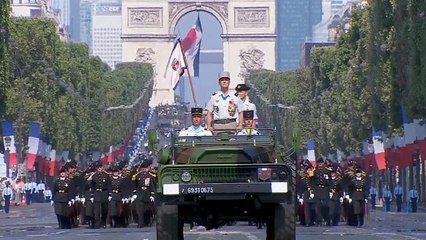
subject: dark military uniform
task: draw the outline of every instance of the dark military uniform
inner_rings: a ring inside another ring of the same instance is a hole
[[[305,169],[301,169],[299,173],[300,177],[301,186],[303,193],[303,202],[304,218],[304,222],[306,226],[310,226],[314,224],[314,220],[315,218],[313,213],[315,213],[315,200],[312,196],[314,195],[312,186],[313,168],[309,167]]]
[[[330,170],[323,166],[324,167],[317,166],[314,172],[314,191],[316,206],[316,220],[317,224],[322,225],[322,221],[328,222],[329,212],[329,195],[330,189],[329,187],[331,176]],[[322,159],[320,159],[316,162],[321,163]]]
[[[123,222],[121,219],[122,215],[123,196],[122,187],[122,182],[123,178],[122,177],[118,175],[116,176],[112,175],[111,178],[111,185],[112,193],[111,200],[109,203],[109,216],[111,219],[111,227],[117,227],[122,226]],[[118,170],[119,169],[114,169],[113,172]]]
[[[69,178],[70,178],[73,191],[70,194],[73,199],[73,203],[71,207],[71,213],[70,217],[71,225],[74,227],[78,227],[79,223],[79,216],[81,212],[82,206],[81,202],[77,201],[80,197],[82,191],[81,187],[84,181],[83,178],[83,174],[80,170],[76,170],[69,174]],[[77,167],[75,164],[75,168]]]
[[[95,202],[91,201],[92,197],[92,178],[94,174],[95,174],[94,169],[89,169],[85,174],[84,178],[83,189],[83,198],[84,200],[83,205],[83,209],[85,221],[84,222],[90,226],[92,228],[94,228],[95,224],[94,217],[94,203]]]
[[[360,173],[360,176],[357,176],[357,174],[352,178],[351,193],[350,195],[352,199],[354,214],[357,218],[357,225],[358,227],[362,226],[364,222],[365,206],[366,201],[367,197],[367,178],[365,172],[361,171],[362,170],[357,170],[357,173]]]
[[[138,227],[142,227],[148,225],[150,221],[150,216],[145,214],[147,210],[150,210],[151,197],[152,197],[154,190],[154,179],[152,175],[148,172],[139,172],[132,177],[132,179],[135,183],[136,193],[137,197],[135,201],[136,203],[136,209],[138,217]]]
[[[326,224],[330,225],[337,226],[340,218],[340,212],[342,193],[342,177],[338,172],[334,172],[331,174],[330,187],[330,191],[329,212],[329,222]]]
[[[95,228],[106,227],[106,221],[108,210],[108,198],[111,194],[111,182],[108,173],[101,171],[102,172],[97,171],[92,178],[92,190],[94,201]]]
[[[58,176],[55,180],[53,190],[54,211],[57,216],[60,229],[67,229],[71,228],[70,221],[69,222],[70,210],[71,201],[72,197],[71,194],[73,190],[71,184],[71,182],[69,178],[65,176],[65,177]]]
[[[353,212],[353,205],[347,198],[347,197],[351,191],[352,180],[355,174],[355,172],[353,168],[353,164],[351,164],[348,169],[345,170],[342,181],[343,189],[346,196],[344,196],[343,203],[344,217],[347,222],[348,225],[352,226],[356,226],[357,224],[357,219]]]

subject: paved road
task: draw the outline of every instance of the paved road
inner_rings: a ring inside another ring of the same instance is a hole
[[[69,230],[63,230],[57,229],[56,220],[54,216],[53,211],[49,204],[33,204],[26,207],[14,207],[8,215],[0,211],[0,239],[16,240],[27,239],[37,240],[38,239],[76,239],[95,240],[142,239],[155,240],[155,227],[137,229],[134,224],[125,229],[100,229],[98,230],[88,229],[84,226]],[[339,239],[352,240],[422,240],[426,239],[426,213],[409,214],[403,213],[385,213],[380,210],[371,213],[366,220],[366,227],[359,229],[347,226],[331,227],[303,227],[301,226],[297,228],[297,240],[335,240]],[[194,231],[189,231],[188,227],[185,228],[185,239],[194,240],[206,240],[210,239],[215,240],[256,240],[265,239],[265,235],[264,230],[258,230],[257,228],[248,226],[244,223],[240,223],[235,226],[227,226],[214,231],[206,231],[201,227],[195,228]]]

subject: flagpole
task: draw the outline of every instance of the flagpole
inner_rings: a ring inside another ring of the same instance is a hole
[[[194,103],[194,107],[196,107],[198,106],[197,102],[194,88],[191,74],[189,70],[189,66],[187,62],[186,56],[184,52],[183,47],[182,47],[180,39],[178,41],[180,45],[180,47],[183,57],[185,65],[187,69],[186,73],[187,72],[192,94]]]

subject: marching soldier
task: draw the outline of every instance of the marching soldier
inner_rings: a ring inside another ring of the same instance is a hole
[[[84,222],[86,225],[87,223],[90,228],[94,228],[95,226],[94,211],[94,199],[92,195],[92,178],[96,171],[95,167],[95,163],[92,163],[86,170],[84,176],[83,190],[81,202],[83,205]]]
[[[94,201],[95,228],[100,228],[101,226],[106,229],[106,221],[108,210],[108,201],[111,200],[111,184],[109,174],[104,171],[101,161],[97,165],[97,169],[96,173],[92,176],[92,187],[91,185]]]
[[[342,183],[344,192],[343,207],[345,220],[346,220],[348,225],[352,226],[356,226],[357,225],[356,221],[357,221],[356,217],[353,213],[353,209],[352,200],[349,195],[350,190],[351,191],[350,187],[352,180],[355,175],[355,164],[352,160],[348,162],[348,167],[345,171],[343,176]]]
[[[202,108],[192,108],[191,110],[192,126],[183,129],[179,132],[179,136],[212,136],[212,132],[206,129],[201,126],[202,122],[202,118],[203,110]]]
[[[356,216],[357,220],[357,227],[359,227],[363,226],[364,222],[365,209],[365,205],[367,201],[367,177],[365,173],[361,169],[357,169],[355,175],[352,179],[352,184],[351,189],[352,187],[351,197],[353,205],[354,211],[354,215]]]
[[[329,212],[329,221],[327,225],[337,226],[340,218],[340,207],[343,200],[342,197],[342,185],[341,187],[342,181],[342,176],[339,170],[339,168],[334,168],[331,173],[330,187],[330,191]]]
[[[314,175],[314,169],[310,162],[306,159],[302,164],[302,166],[299,172],[300,179],[301,185],[303,189],[303,195],[302,200],[304,208],[304,215],[305,225],[308,227],[314,224],[314,222],[315,214],[311,214],[315,212],[315,202],[313,188],[312,179]]]
[[[54,205],[54,210],[58,220],[59,228],[62,229],[70,229],[71,227],[69,219],[69,209],[71,205],[71,201],[72,197],[70,193],[73,191],[70,180],[66,175],[66,170],[63,166],[60,170],[60,176],[55,179],[53,190],[53,199],[51,202],[52,205]]]
[[[123,200],[122,189],[122,176],[119,175],[119,170],[118,166],[113,166],[112,170],[111,183],[112,195],[109,202],[109,214],[111,225],[111,227],[116,228],[114,227],[119,227],[122,225],[122,221],[120,221],[122,205],[123,203],[122,198]]]
[[[329,213],[329,194],[330,190],[329,187],[329,183],[331,176],[329,169],[326,168],[323,158],[319,158],[317,161],[317,166],[314,172],[314,191],[316,206],[316,221],[318,225],[322,225],[323,219],[327,224]]]
[[[147,161],[143,161],[140,166],[140,171],[133,175],[132,180],[135,182],[136,192],[135,200],[136,204],[136,209],[138,217],[138,227],[141,228],[147,225],[150,221],[149,216],[144,215],[148,209],[149,211],[149,205],[152,201],[154,190],[154,179],[150,173],[149,175],[150,167],[150,163]]]
[[[80,199],[80,195],[83,190],[82,189],[83,183],[84,183],[82,171],[78,170],[77,166],[77,162],[73,160],[73,161],[69,162],[69,172],[68,176],[70,179],[73,191],[74,192],[70,193],[73,198],[71,201],[72,202],[70,219],[72,227],[78,227],[79,222],[79,218],[82,207],[81,201]]]

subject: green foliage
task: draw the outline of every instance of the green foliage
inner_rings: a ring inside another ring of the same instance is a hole
[[[42,123],[42,134],[48,137],[58,151],[67,149],[76,154],[83,154],[92,150],[106,151],[110,145],[123,143],[133,131],[141,114],[146,106],[152,93],[152,81],[153,71],[151,65],[136,63],[122,63],[113,71],[97,57],[90,57],[86,45],[61,42],[56,32],[56,25],[48,19],[39,18],[37,19],[12,19],[10,23],[10,37],[9,45],[12,51],[8,59],[13,75],[7,83],[6,94],[6,114],[0,118],[11,119],[17,119],[22,114],[22,126],[18,120],[15,127],[23,133],[22,137],[26,140],[26,122],[31,121],[37,121]],[[109,107],[133,104],[133,107],[105,111]],[[140,101],[134,101],[142,96]]]
[[[311,63],[309,67],[291,72],[274,72],[268,71],[252,72],[248,80],[257,87],[258,92],[252,92],[251,97],[261,110],[261,115],[268,125],[276,125],[280,134],[280,139],[285,146],[291,146],[292,137],[290,133],[294,129],[300,129],[300,135],[303,142],[312,137],[315,141],[317,148],[322,155],[341,150],[347,152],[360,151],[362,141],[370,137],[372,128],[385,131],[389,134],[396,134],[400,132],[402,107],[406,108],[410,118],[426,119],[426,2],[417,0],[400,1],[390,0],[370,0],[368,6],[362,9],[356,9],[351,12],[351,27],[340,35],[335,47],[313,49],[311,56]],[[279,109],[269,104],[295,105],[297,109]],[[271,102],[266,102],[257,94],[262,94]]]

